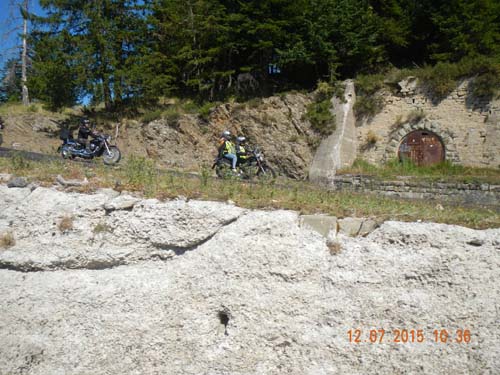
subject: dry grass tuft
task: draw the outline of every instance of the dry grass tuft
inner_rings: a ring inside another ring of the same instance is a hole
[[[339,242],[336,240],[328,240],[327,243],[326,242],[328,248],[331,255],[337,255],[341,253],[342,249],[340,242]]]
[[[72,230],[73,228],[73,222],[74,220],[72,216],[64,216],[58,224],[58,228],[61,233],[65,233]]]
[[[6,232],[0,235],[0,248],[7,248],[11,247],[15,245],[15,239],[13,234],[11,233],[13,232]]]

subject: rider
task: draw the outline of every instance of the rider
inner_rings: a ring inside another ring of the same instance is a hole
[[[78,133],[78,143],[85,146],[86,150],[89,151],[91,150],[89,149],[90,143],[89,136],[93,137],[93,138],[97,137],[97,132],[95,131],[96,125],[94,124],[90,125],[90,120],[87,118],[83,118],[80,125]]]
[[[218,153],[219,157],[223,157],[227,159],[231,160],[232,170],[235,171],[236,167],[237,159],[235,146],[231,139],[231,134],[228,130],[224,130],[219,141],[219,146]]]
[[[243,136],[238,136],[236,139],[236,153],[238,160],[239,163],[245,163],[249,157],[250,156],[246,149],[246,138]]]

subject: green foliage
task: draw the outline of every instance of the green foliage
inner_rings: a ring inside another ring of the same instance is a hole
[[[13,59],[9,59],[5,64],[3,68],[0,73],[0,103],[5,102],[13,102],[21,100],[21,64],[19,60]]]
[[[329,99],[318,102],[314,102],[307,106],[307,111],[305,116],[311,123],[313,129],[320,134],[324,136],[330,135],[335,129],[335,118],[331,111],[331,104]]]
[[[148,188],[154,185],[156,181],[158,174],[153,161],[149,159],[143,157],[131,156],[127,161],[124,168],[126,180],[128,184],[136,186],[140,186]]]
[[[17,172],[29,169],[31,165],[30,161],[23,156],[20,152],[16,152],[10,159],[11,167],[13,171]]]
[[[218,103],[207,102],[201,106],[198,111],[200,118],[206,121],[208,121],[210,116],[211,111],[220,103]]]
[[[396,157],[382,165],[373,165],[362,159],[356,159],[352,167],[339,171],[340,174],[361,174],[377,176],[382,179],[394,179],[400,176],[412,176],[420,178],[423,180],[453,182],[461,182],[468,183],[481,182],[498,183],[500,176],[498,169],[476,168],[463,166],[454,164],[449,161],[446,161],[428,166],[418,166],[408,158],[401,161]]]
[[[480,58],[498,61],[500,54],[500,2],[496,0],[452,0],[448,1],[378,0],[274,0],[248,1],[196,0],[118,1],[44,0],[39,3],[47,15],[43,17],[29,16],[34,23],[30,42],[33,48],[29,87],[33,97],[43,100],[53,109],[69,106],[87,97],[96,105],[102,102],[107,110],[119,110],[132,105],[153,104],[160,97],[175,95],[195,99],[197,103],[224,99],[231,96],[247,98],[297,88],[311,88],[319,79],[329,82],[357,76],[357,85],[366,91],[357,95],[366,97],[357,106],[361,113],[372,116],[380,107],[380,101],[367,99],[379,83],[368,79],[369,73],[378,72],[390,65],[405,67],[417,65],[424,66],[419,74],[427,83],[430,91],[438,98],[445,96],[463,75],[462,69],[450,64],[463,60]],[[471,88],[477,95],[491,96],[498,82],[498,69],[488,68],[488,72],[472,73],[478,77]],[[0,100],[19,100],[19,63],[10,62],[10,84],[0,87]],[[269,73],[269,66],[279,68],[280,73]],[[253,80],[250,84],[241,79],[250,75]]]
[[[142,117],[142,122],[147,123],[160,119],[162,116],[162,110],[153,110],[155,111],[146,112]]]
[[[357,118],[372,117],[379,113],[383,109],[384,103],[382,97],[378,96],[376,93],[384,87],[384,76],[380,74],[375,74],[373,75],[357,75],[355,82],[355,87],[357,96],[353,109]]]
[[[98,223],[97,223],[93,230],[93,233],[97,234],[102,233],[108,233],[112,232],[112,228],[107,224],[104,222],[100,222]]]

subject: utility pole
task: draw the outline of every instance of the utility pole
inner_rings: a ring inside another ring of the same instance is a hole
[[[22,101],[24,106],[29,106],[29,94],[27,84],[27,48],[28,26],[28,12],[29,0],[24,0],[23,7],[23,25],[22,48],[22,74],[21,78],[22,86]]]

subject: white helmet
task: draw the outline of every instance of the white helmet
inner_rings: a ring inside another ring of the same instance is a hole
[[[246,142],[246,138],[244,136],[240,136],[236,138],[236,142],[239,143],[244,143]]]
[[[230,131],[226,130],[222,132],[221,137],[227,140],[229,140],[231,138],[231,134]]]

